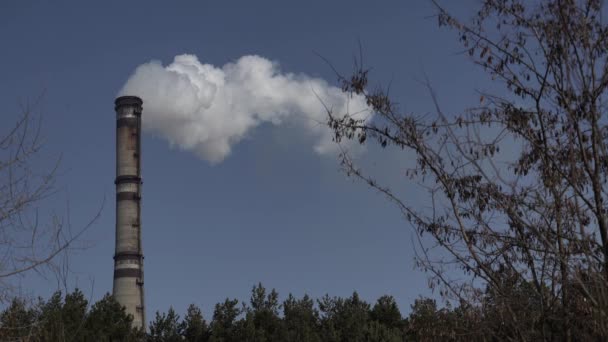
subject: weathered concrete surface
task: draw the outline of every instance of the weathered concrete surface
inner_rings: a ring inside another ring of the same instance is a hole
[[[144,283],[143,262],[143,252],[141,244],[141,126],[142,100],[132,96],[124,96],[116,99],[117,129],[116,138],[116,237],[114,263],[113,297],[126,308],[127,313],[132,315],[134,319],[133,325],[145,329]]]

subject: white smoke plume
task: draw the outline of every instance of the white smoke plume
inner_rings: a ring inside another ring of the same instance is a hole
[[[164,66],[156,60],[139,66],[123,87],[119,94],[140,96],[144,102],[144,114],[142,118],[144,129],[161,135],[173,145],[193,151],[202,158],[212,163],[219,163],[230,154],[232,147],[240,141],[253,129],[263,123],[281,124],[291,120],[306,129],[314,137],[313,148],[319,154],[333,152],[337,146],[331,140],[331,131],[325,124],[327,117],[326,106],[336,115],[359,113],[363,117],[370,116],[362,96],[350,96],[321,79],[309,77],[303,74],[281,73],[277,64],[259,56],[244,56],[219,68],[209,64],[201,64],[195,55],[177,55],[171,64]]]

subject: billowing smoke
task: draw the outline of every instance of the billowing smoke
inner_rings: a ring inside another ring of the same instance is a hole
[[[159,134],[172,144],[194,152],[207,161],[214,163],[220,162],[230,154],[232,146],[238,143],[253,129],[263,123],[278,125],[290,121],[299,125],[312,135],[314,150],[320,154],[329,153],[338,147],[331,140],[331,132],[325,124],[327,116],[326,107],[331,109],[334,114],[338,115],[359,113],[360,117],[369,117],[364,100],[361,96],[350,96],[323,80],[300,74],[281,73],[276,63],[255,55],[242,57],[221,67],[200,63],[195,55],[180,55],[175,57],[173,63],[166,66],[155,60],[139,66],[120,91],[120,95],[139,95],[144,101],[143,127],[147,130]]]

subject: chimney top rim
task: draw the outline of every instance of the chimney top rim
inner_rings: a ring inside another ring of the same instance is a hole
[[[115,103],[116,107],[123,106],[133,105],[138,106],[142,106],[143,102],[141,98],[136,96],[120,96],[115,99]]]

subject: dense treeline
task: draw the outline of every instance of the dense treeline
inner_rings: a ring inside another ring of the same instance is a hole
[[[511,339],[519,339],[510,327],[518,322],[509,322],[510,315],[505,314],[500,303],[502,299],[490,291],[486,293],[484,303],[481,307],[460,306],[452,307],[448,305],[440,308],[433,299],[423,298],[414,301],[409,316],[403,317],[394,298],[390,296],[382,296],[372,305],[361,299],[356,292],[347,298],[325,296],[315,301],[307,295],[299,299],[291,295],[281,302],[275,289],[268,291],[260,284],[253,287],[249,303],[242,303],[235,299],[228,299],[215,305],[213,316],[209,322],[204,318],[200,308],[194,305],[189,306],[183,318],[171,308],[165,313],[157,312],[145,334],[131,326],[132,319],[111,296],[107,295],[91,306],[81,291],[77,290],[64,296],[57,291],[48,301],[39,300],[37,304],[29,305],[20,299],[15,299],[0,315],[0,341],[134,341],[145,340],[153,342],[168,341],[207,341],[211,342],[254,341],[433,341],[445,340],[460,341],[491,341]],[[539,326],[541,313],[528,283],[514,284],[512,300],[516,297],[519,303],[516,316],[528,324],[529,340],[534,340],[544,334],[553,334],[552,340],[562,340],[557,328]],[[588,314],[583,306],[571,309],[578,326],[577,335],[582,340],[594,340],[598,338],[594,330],[594,317]]]
[[[124,308],[114,300],[112,296],[106,295],[90,307],[88,301],[80,290],[76,290],[64,296],[58,291],[47,301],[39,299],[37,303],[31,305],[19,298],[13,299],[9,306],[0,315],[0,341],[128,341],[139,340],[143,335],[131,326],[132,320],[131,316],[127,315]]]

